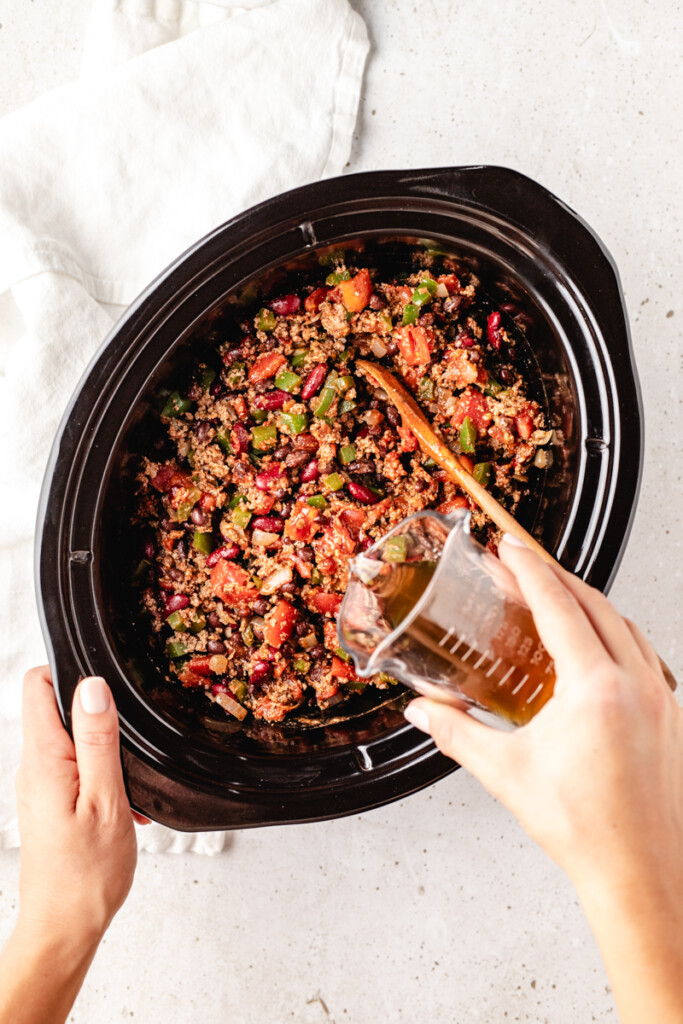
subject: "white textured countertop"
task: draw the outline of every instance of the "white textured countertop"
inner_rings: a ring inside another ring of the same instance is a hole
[[[143,855],[132,895],[103,944],[70,1020],[84,1024],[134,1019],[149,1024],[231,1022],[242,1024],[365,1024],[369,1021],[502,1024],[508,1021],[567,1024],[617,1019],[600,959],[570,885],[509,816],[474,780],[461,771],[414,797],[375,812],[324,824],[234,833],[227,852],[215,858]],[[683,679],[680,515],[683,493],[678,449],[683,432],[681,192],[682,141],[679,64],[683,38],[680,4],[618,0],[565,4],[430,0],[353,1],[368,23],[373,45],[350,169],[477,163],[506,164],[536,178],[570,204],[599,232],[619,264],[630,314],[648,424],[642,495],[629,547],[611,595],[621,610],[641,624],[679,677]],[[89,0],[4,0],[0,12],[0,115],[76,75]],[[11,929],[19,857],[13,852],[0,856],[0,941]]]

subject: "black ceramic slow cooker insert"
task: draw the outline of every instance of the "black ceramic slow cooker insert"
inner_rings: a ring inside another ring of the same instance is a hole
[[[609,252],[581,219],[541,186],[513,171],[492,166],[364,173],[319,182],[270,199],[229,221],[191,248],[149,286],[117,324],[84,375],[63,418],[47,467],[38,520],[37,583],[40,611],[61,713],[68,727],[74,688],[82,675],[102,674],[111,685],[120,714],[123,762],[132,806],[156,820],[185,831],[321,820],[375,807],[416,791],[452,771],[455,765],[403,719],[401,692],[366,694],[343,718],[322,723],[241,724],[202,709],[164,683],[134,611],[122,568],[128,555],[127,505],[130,482],[129,454],[139,448],[155,395],[198,357],[198,338],[215,311],[247,312],[272,291],[321,278],[321,263],[337,252],[362,250],[362,262],[388,274],[402,270],[418,247],[448,252],[474,267],[493,302],[514,300],[531,316],[526,355],[536,394],[564,438],[549,469],[537,472],[532,495],[519,512],[524,523],[565,566],[601,589],[608,587],[621,558],[636,502],[642,458],[642,412],[620,280]]]

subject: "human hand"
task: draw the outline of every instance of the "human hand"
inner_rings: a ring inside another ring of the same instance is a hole
[[[548,567],[535,554],[507,539],[500,547],[500,558],[514,574],[533,615],[540,637],[554,659],[557,673],[554,696],[528,725],[510,734],[494,730],[471,718],[465,711],[426,699],[415,700],[406,711],[409,721],[432,734],[439,748],[470,771],[513,812],[526,830],[570,876],[581,893],[596,887],[642,887],[644,877],[681,877],[680,852],[683,847],[683,712],[667,686],[655,652],[635,625],[623,619],[604,596],[567,572]]]
[[[18,815],[21,844],[20,877],[20,930],[60,937],[70,945],[95,946],[125,899],[132,883],[137,856],[133,817],[124,787],[119,748],[118,717],[107,683],[98,678],[83,680],[76,691],[72,708],[73,742],[61,723],[48,667],[29,670],[24,681],[23,706],[24,745],[17,780]]]

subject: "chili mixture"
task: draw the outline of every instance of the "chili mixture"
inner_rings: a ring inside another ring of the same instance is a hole
[[[136,570],[143,616],[165,651],[169,682],[197,689],[240,721],[248,714],[275,723],[303,705],[326,710],[366,687],[337,643],[336,620],[347,581],[347,560],[412,513],[428,507],[446,513],[460,507],[472,508],[474,533],[495,551],[497,530],[428,456],[380,389],[353,371],[356,357],[378,360],[402,380],[449,446],[512,513],[528,490],[530,465],[547,465],[549,435],[540,406],[529,398],[514,344],[526,315],[511,304],[492,306],[474,275],[445,258],[442,274],[428,268],[394,281],[377,281],[369,270],[338,266],[321,285],[272,299],[246,325],[214,328],[215,358],[198,364],[182,389],[165,396],[160,415],[165,440],[139,459],[135,520],[145,528],[144,557]],[[368,682],[383,689],[395,681],[380,673]]]

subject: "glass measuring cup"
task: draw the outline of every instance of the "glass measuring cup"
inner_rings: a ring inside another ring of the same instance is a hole
[[[424,695],[444,700],[455,698],[470,705],[481,718],[491,714],[517,727],[529,721],[552,695],[555,678],[554,665],[538,636],[532,617],[509,570],[470,536],[470,512],[459,510],[450,516],[426,511],[408,517],[379,541],[349,562],[349,582],[337,622],[341,647],[352,657],[359,677],[368,677],[380,671],[390,674]]]

